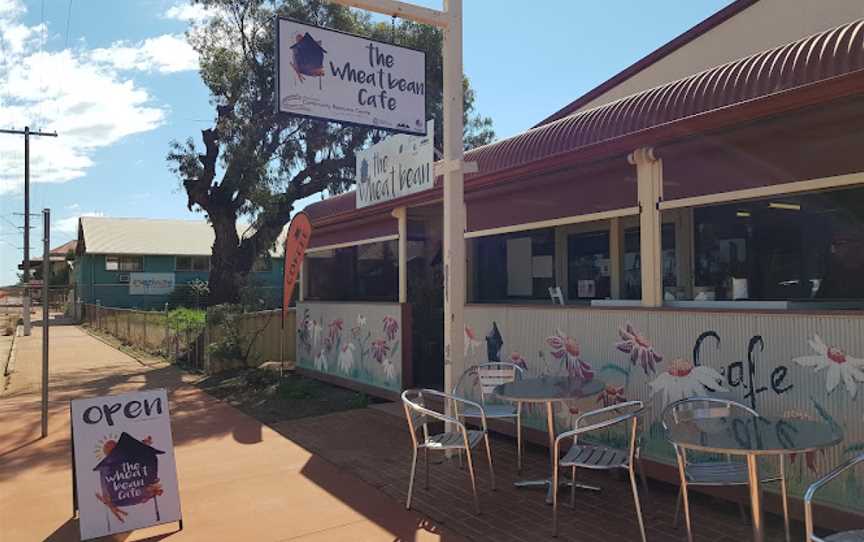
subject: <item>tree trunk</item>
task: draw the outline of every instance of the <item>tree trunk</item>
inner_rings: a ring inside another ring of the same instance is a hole
[[[210,209],[209,215],[215,235],[211,260],[211,268],[209,276],[209,301],[210,305],[228,303],[239,303],[241,295],[242,279],[251,269],[252,261],[246,262],[240,249],[240,242],[236,224],[236,216],[229,210],[216,210]]]

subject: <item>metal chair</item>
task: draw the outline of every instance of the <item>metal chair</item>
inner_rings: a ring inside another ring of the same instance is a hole
[[[410,510],[417,462],[418,450],[423,449],[426,472],[425,486],[428,490],[429,482],[429,450],[465,450],[476,513],[480,512],[471,451],[481,440],[485,442],[486,452],[490,470],[491,486],[495,491],[495,480],[486,419],[483,407],[478,403],[431,389],[414,389],[404,391],[401,396],[411,436],[413,455],[406,508]],[[445,413],[449,402],[459,403],[476,408],[480,416],[482,431],[468,430],[462,422],[456,418],[431,409],[427,404],[428,397],[443,401]],[[446,423],[443,432],[430,435],[429,427],[430,419]],[[456,431],[448,431],[448,427],[455,427]]]
[[[687,460],[687,450],[672,443],[676,453],[681,481],[673,523],[677,528],[681,505],[683,501],[688,540],[693,541],[692,527],[688,496],[688,486],[749,486],[746,463],[732,460],[731,455],[726,454],[726,461],[712,461],[692,462]],[[683,422],[731,416],[735,414],[759,418],[759,413],[747,406],[730,399],[714,397],[691,397],[674,402],[666,406],[661,416],[661,420],[664,430],[668,432],[671,425]],[[779,455],[779,473],[760,477],[762,483],[779,481],[784,515],[784,525],[787,542],[790,541],[789,512],[785,473],[784,457]],[[744,507],[739,504],[740,513],[745,517]]]
[[[521,425],[521,403],[490,403],[486,401],[497,386],[520,379],[524,376],[524,369],[517,364],[506,362],[491,362],[471,366],[463,372],[453,389],[452,394],[460,397],[464,396],[464,383],[467,379],[476,375],[480,390],[480,400],[487,419],[506,419],[510,418],[515,419],[517,444],[517,471],[522,472],[522,450],[523,452]],[[475,419],[480,417],[479,409],[469,405],[457,413],[459,418]]]
[[[629,401],[585,413],[576,418],[573,430],[558,435],[555,441],[553,455],[554,461],[552,487],[553,521],[553,537],[558,535],[558,502],[559,468],[572,467],[571,506],[575,506],[576,468],[597,470],[625,469],[629,472],[630,483],[636,508],[637,517],[643,542],[647,541],[636,479],[635,465],[638,455],[637,428],[644,406],[641,401]],[[625,425],[625,432],[627,440],[627,448],[623,450],[605,446],[579,442],[578,437],[621,424]],[[561,442],[573,438],[573,444],[563,458],[559,459]],[[606,418],[587,425],[582,425],[599,417]]]
[[[864,453],[863,453],[845,462],[820,479],[810,485],[804,494],[805,516],[806,542],[864,542],[864,530],[859,530],[840,532],[821,538],[813,534],[814,525],[812,505],[812,499],[817,491],[849,469],[860,463],[864,462]]]

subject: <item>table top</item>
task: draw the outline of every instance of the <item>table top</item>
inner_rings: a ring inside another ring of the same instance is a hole
[[[842,435],[836,432],[826,423],[816,421],[767,417],[758,417],[729,416],[689,420],[677,423],[669,428],[667,435],[669,440],[685,448],[701,451],[739,455],[780,455],[790,453],[801,453],[829,447],[842,441]]]
[[[573,400],[592,396],[598,394],[604,389],[605,385],[600,379],[594,378],[588,381],[581,379],[562,376],[545,376],[536,378],[526,378],[503,384],[495,388],[494,393],[497,397],[506,400],[533,403]]]

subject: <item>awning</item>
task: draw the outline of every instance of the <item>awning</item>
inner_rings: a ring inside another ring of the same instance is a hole
[[[576,113],[504,140],[469,151],[464,159],[478,163],[480,172],[466,176],[466,201],[470,202],[474,191],[486,191],[511,183],[524,185],[523,190],[533,190],[557,171],[579,168],[587,163],[619,157],[641,146],[659,145],[724,128],[852,95],[860,95],[864,89],[864,20],[858,20],[812,36],[703,71],[615,101],[593,109]],[[596,195],[595,177],[575,175],[572,183],[578,185],[561,197],[550,191],[540,195],[561,201],[541,203],[539,198],[524,205],[512,205],[505,208],[491,204],[476,204],[473,211],[484,216],[472,217],[472,202],[468,205],[469,229],[486,227],[489,217],[497,213],[496,225],[512,214],[511,224],[564,212],[585,213],[586,209],[566,206],[567,202],[585,201],[586,208],[622,208],[632,206],[633,198],[626,190],[620,200],[589,201],[585,198],[606,197],[612,193]],[[384,212],[398,205],[420,205],[441,199],[440,178],[435,189],[388,203],[356,210],[351,193],[309,206],[325,222],[354,221],[360,217]]]

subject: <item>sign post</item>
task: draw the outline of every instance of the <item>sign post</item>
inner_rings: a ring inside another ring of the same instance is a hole
[[[464,349],[465,257],[464,234],[466,227],[464,196],[464,176],[465,170],[463,140],[463,110],[462,11],[462,0],[444,0],[444,11],[427,8],[396,0],[329,0],[334,3],[394,16],[442,28],[444,33],[443,48],[443,103],[444,159],[441,165],[444,177],[443,197],[444,217],[444,364],[444,390],[453,389],[453,366],[464,369]]]
[[[48,434],[48,406],[49,366],[49,312],[50,258],[50,209],[43,209],[43,231],[42,292],[42,367],[41,410],[41,432],[42,438],[46,438]]]
[[[80,535],[82,540],[178,521],[182,526],[176,469],[166,390],[159,389],[71,401],[73,472],[73,504],[79,512]]]
[[[285,319],[293,296],[293,292],[302,269],[305,252],[310,240],[312,228],[310,219],[306,213],[301,212],[296,214],[292,220],[286,235],[284,255],[283,288],[283,298],[281,316],[280,351],[280,360],[283,373],[285,368],[284,341]]]

